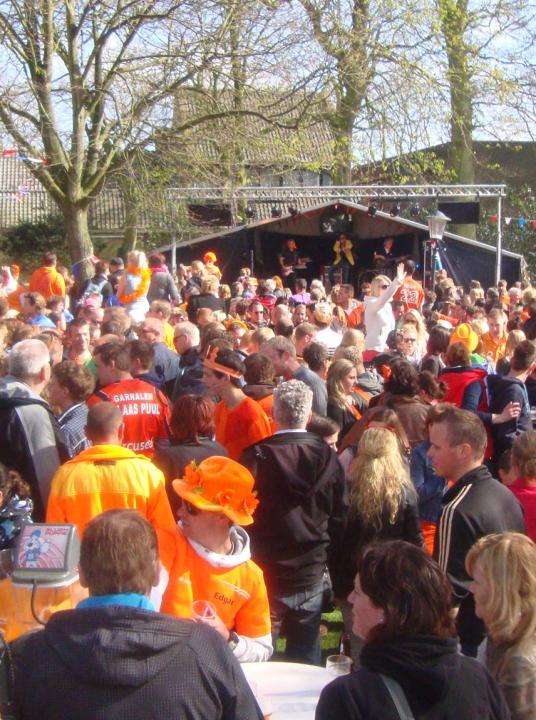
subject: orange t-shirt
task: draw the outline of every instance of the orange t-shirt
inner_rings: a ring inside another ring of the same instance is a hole
[[[404,303],[404,312],[406,312],[410,309],[417,309],[420,313],[424,300],[424,291],[420,283],[410,278],[406,278],[403,283],[394,294],[393,299],[395,300],[399,300]]]
[[[46,300],[53,296],[65,297],[66,291],[64,278],[53,266],[43,266],[34,271],[30,278],[29,285],[29,292],[39,292]]]
[[[181,618],[192,618],[192,601],[199,600],[209,600],[215,607],[218,615],[228,630],[234,630],[237,634],[257,639],[271,633],[270,613],[267,593],[262,571],[251,559],[240,563],[233,567],[223,567],[215,566],[196,552],[178,528],[173,532],[158,533],[161,560],[169,573],[169,582],[163,596],[160,611]]]
[[[133,378],[111,384],[93,394],[87,401],[89,407],[103,401],[109,401],[118,406],[122,413],[124,426],[123,447],[152,458],[155,452],[155,440],[160,439],[165,440],[169,439],[169,424],[171,416],[169,402],[162,393],[149,383]]]
[[[224,446],[228,452],[230,458],[238,460],[243,450],[253,444],[271,435],[272,433],[269,419],[259,403],[246,396],[234,409],[229,410],[222,400],[218,403],[215,410],[215,432],[216,440]]]

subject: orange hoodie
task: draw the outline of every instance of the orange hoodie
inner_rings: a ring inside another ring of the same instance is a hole
[[[261,569],[250,559],[249,538],[242,528],[233,525],[231,531],[237,552],[233,555],[219,556],[187,540],[180,529],[158,533],[161,560],[169,575],[169,582],[162,601],[161,611],[182,618],[192,618],[192,604],[194,600],[208,600],[215,606],[218,615],[227,628],[249,638],[258,638],[270,635],[271,629],[270,614],[266,587]]]
[[[55,523],[75,523],[81,538],[88,522],[97,515],[109,509],[128,508],[137,510],[157,529],[173,528],[175,524],[165,489],[164,475],[147,458],[128,449],[115,445],[97,445],[84,450],[57,470],[53,478],[47,509],[46,522]]]
[[[39,292],[46,300],[53,296],[65,297],[66,291],[64,277],[57,271],[55,267],[49,266],[44,266],[39,268],[31,275],[29,283],[29,292]]]

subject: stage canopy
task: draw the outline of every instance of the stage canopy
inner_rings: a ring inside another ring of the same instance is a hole
[[[424,243],[428,238],[428,225],[377,210],[372,217],[364,205],[343,200],[326,202],[295,213],[238,226],[223,232],[203,236],[176,246],[176,262],[188,265],[193,259],[200,259],[208,249],[216,253],[223,275],[223,281],[229,283],[237,277],[241,267],[250,266],[259,278],[279,274],[278,253],[286,240],[292,238],[296,240],[300,256],[310,258],[305,275],[310,278],[320,276],[333,259],[333,243],[340,232],[345,231],[352,238],[354,254],[357,258],[356,278],[372,272],[374,251],[381,252],[383,240],[388,237],[394,238],[394,252],[396,256],[411,255],[422,269]],[[439,261],[456,283],[468,287],[471,279],[479,280],[485,288],[495,283],[496,248],[446,231],[439,247]],[[501,275],[509,284],[521,279],[523,256],[504,250],[501,254]],[[159,249],[171,257],[172,244]]]

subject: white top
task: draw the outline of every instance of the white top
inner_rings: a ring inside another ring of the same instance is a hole
[[[364,314],[364,320],[366,333],[364,349],[382,352],[386,349],[386,344],[387,338],[390,332],[395,329],[395,321],[390,302],[391,299],[401,284],[399,280],[395,277],[390,284],[378,297],[368,296],[364,298],[365,307]]]
[[[269,715],[270,720],[314,720],[316,707],[321,691],[334,677],[325,668],[305,664],[282,662],[269,662],[267,663],[242,663],[241,667],[264,715]]]

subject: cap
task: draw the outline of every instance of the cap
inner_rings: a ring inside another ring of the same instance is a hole
[[[184,477],[173,481],[173,489],[182,498],[201,510],[212,512],[222,512],[233,522],[239,525],[248,525],[253,523],[253,513],[259,503],[254,490],[254,478],[248,469],[232,459],[220,456],[214,456],[202,461],[198,466],[194,460],[185,468]]]
[[[206,263],[210,263],[208,262],[214,263],[218,260],[214,252],[207,252],[203,257],[203,262]]]

